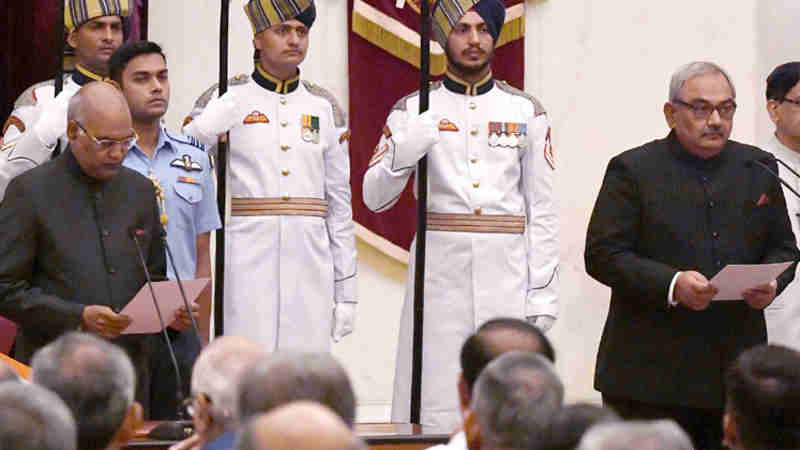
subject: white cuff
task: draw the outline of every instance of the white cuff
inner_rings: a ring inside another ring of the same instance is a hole
[[[674,287],[676,283],[678,276],[683,272],[679,271],[673,277],[669,287],[667,299],[668,301],[668,306],[673,307],[678,306],[679,302],[674,300]]]

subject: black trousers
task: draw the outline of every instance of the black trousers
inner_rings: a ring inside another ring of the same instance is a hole
[[[672,419],[682,427],[692,439],[695,449],[700,450],[723,450],[722,441],[723,436],[722,427],[723,410],[685,407],[653,404],[613,397],[603,394],[603,405],[616,411],[623,419],[628,420],[634,419],[643,420]]]

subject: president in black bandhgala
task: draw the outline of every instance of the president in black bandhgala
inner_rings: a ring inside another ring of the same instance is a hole
[[[149,380],[148,373],[151,335],[120,335],[132,319],[118,313],[137,293],[147,280],[131,235],[137,233],[150,271],[155,279],[165,279],[165,259],[154,187],[148,179],[121,165],[123,158],[136,139],[127,103],[121,93],[110,83],[95,82],[84,86],[69,102],[67,133],[69,146],[60,156],[13,179],[0,206],[0,314],[16,322],[20,327],[15,342],[15,358],[27,363],[35,351],[66,332],[81,329],[111,340],[127,350],[137,369],[137,399],[144,400]]]
[[[603,395],[604,402],[618,411],[623,418],[653,419],[663,417],[673,418],[692,436],[696,448],[711,449],[721,448],[721,421],[724,402],[723,373],[742,350],[767,341],[763,310],[794,277],[794,266],[769,283],[746,290],[739,301],[711,302],[718,289],[708,281],[728,264],[751,264],[792,261],[799,257],[780,184],[755,159],[777,170],[769,153],[729,139],[736,109],[735,88],[724,70],[712,63],[696,62],[681,67],[671,78],[669,101],[663,106],[670,132],[668,136],[615,156],[609,163],[588,228],[585,256],[587,273],[612,289],[610,307],[598,352],[595,386]]]

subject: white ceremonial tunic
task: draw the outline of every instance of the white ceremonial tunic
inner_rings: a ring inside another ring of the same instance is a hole
[[[545,314],[556,317],[558,308],[557,274],[558,254],[556,205],[553,192],[553,164],[549,122],[541,105],[530,96],[490,77],[477,85],[466,86],[449,76],[441,83],[433,83],[430,92],[430,110],[440,115],[440,141],[428,153],[428,213],[525,216],[525,234],[481,233],[444,231],[427,231],[423,341],[421,422],[450,432],[460,424],[456,383],[459,371],[459,353],[464,340],[487,320],[501,316],[519,318]],[[416,93],[399,101],[388,117],[384,131],[364,180],[364,199],[369,209],[378,212],[392,208],[418,163],[402,149],[407,120],[418,112],[418,97]],[[409,420],[413,315],[413,295],[415,243],[412,243],[406,293],[400,328],[392,414],[392,421],[405,422]],[[507,131],[489,136],[490,129]],[[512,136],[511,125],[521,133]]]
[[[241,75],[231,80],[229,89],[239,101],[237,108],[241,116],[229,133],[228,190],[231,198],[311,198],[328,200],[328,217],[292,216],[231,216],[226,223],[224,334],[245,336],[262,343],[267,350],[330,351],[334,301],[357,303],[356,280],[356,258],[349,178],[348,132],[343,113],[331,95],[313,84],[295,79],[276,83],[258,69],[251,77]],[[190,122],[183,130],[211,146],[216,142],[215,136],[204,136]],[[192,117],[198,116],[216,91],[214,87],[201,98],[192,113]],[[317,123],[316,138],[309,123]]]
[[[765,315],[769,343],[784,345],[794,349],[800,351],[800,280],[797,272],[794,280],[782,291],[765,310]],[[773,135],[768,142],[762,149],[771,153],[777,158],[784,162],[797,172],[800,172],[800,154],[788,148]],[[796,238],[800,238],[800,199],[783,185],[782,187],[793,232]],[[796,191],[800,192],[800,179],[783,166],[778,164],[778,175],[793,187]]]

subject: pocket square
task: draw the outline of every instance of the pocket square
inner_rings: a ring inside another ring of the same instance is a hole
[[[767,205],[770,203],[770,199],[766,193],[762,193],[758,201],[756,202],[756,206],[758,207],[762,206]]]

